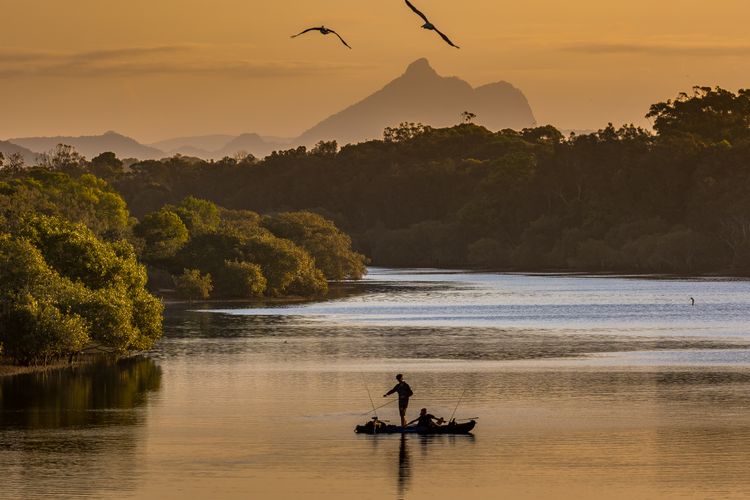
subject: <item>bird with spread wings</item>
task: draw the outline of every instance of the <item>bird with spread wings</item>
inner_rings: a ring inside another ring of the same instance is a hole
[[[324,26],[318,27],[312,27],[305,30],[301,32],[296,35],[291,36],[291,38],[295,38],[303,34],[307,33],[311,31],[319,31],[322,35],[327,35],[331,33],[335,34],[346,47],[351,48],[348,44],[335,30],[329,29]]]
[[[429,21],[425,14],[424,14],[413,5],[409,0],[405,0],[405,2],[410,9],[419,16],[426,22],[421,28],[434,31],[439,34],[444,41],[453,47],[460,48],[460,47],[456,45],[443,33]]]

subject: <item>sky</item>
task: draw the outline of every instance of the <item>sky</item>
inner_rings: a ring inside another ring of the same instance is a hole
[[[475,86],[501,80],[509,81],[525,93],[540,124],[550,123],[562,129],[600,129],[608,123],[648,125],[644,117],[650,104],[673,97],[695,85],[718,85],[733,90],[750,86],[750,2],[746,0],[637,0],[614,2],[595,0],[452,0],[417,0],[413,2],[462,49],[448,47],[433,33],[420,29],[421,20],[399,0],[0,0],[0,137],[98,134],[112,129],[147,143],[184,135],[255,132],[270,136],[294,137],[322,119],[369,95],[400,74],[410,62],[425,56],[442,76],[459,76]],[[313,33],[292,40],[289,35],[322,24],[336,29],[354,49],[349,50],[332,37]]]

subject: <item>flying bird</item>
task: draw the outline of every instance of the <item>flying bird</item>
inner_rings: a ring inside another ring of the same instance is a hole
[[[423,13],[416,8],[409,0],[405,0],[408,7],[425,21],[425,23],[421,28],[434,31],[439,34],[444,41],[450,45],[456,48],[461,48],[456,45],[443,33],[434,26]]]
[[[291,36],[291,38],[295,38],[301,35],[311,31],[319,31],[322,35],[327,35],[331,33],[335,34],[346,47],[351,48],[343,38],[335,31],[322,26],[320,27],[312,27],[305,30],[301,32],[296,35]]]

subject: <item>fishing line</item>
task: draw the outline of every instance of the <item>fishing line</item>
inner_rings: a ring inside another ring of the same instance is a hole
[[[466,390],[466,388],[465,388],[461,395],[457,404],[453,411],[449,420],[449,421],[452,420],[465,394]]]
[[[363,373],[361,372],[360,371],[361,378],[362,376],[363,383],[365,387],[370,401],[373,409],[373,413],[374,413],[377,419],[377,415],[375,406],[370,393],[369,388],[366,382],[366,380]]]

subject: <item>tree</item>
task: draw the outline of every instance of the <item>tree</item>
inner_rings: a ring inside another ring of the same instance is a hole
[[[739,90],[736,94],[719,87],[713,89],[709,87],[694,87],[692,95],[683,92],[674,100],[670,100],[652,105],[646,117],[654,119],[654,128],[660,136],[673,137],[688,135],[713,142],[742,140],[750,137],[750,89]]]
[[[318,156],[327,157],[334,156],[338,151],[338,145],[336,141],[320,141],[311,149],[309,154],[314,156]]]
[[[465,111],[461,113],[461,121],[466,124],[472,123],[473,121],[477,116],[474,112]]]
[[[188,230],[191,236],[195,236],[212,232],[219,228],[220,220],[220,215],[217,205],[209,201],[197,198],[192,196],[187,196],[179,205],[163,207],[178,215]]]
[[[329,289],[323,272],[315,266],[315,261],[306,251],[296,245],[292,241],[271,236],[249,238],[244,245],[244,252],[248,261],[259,264],[267,281],[267,293],[272,296],[290,295],[311,296],[324,294]]]
[[[246,298],[260,296],[265,292],[267,285],[267,281],[260,266],[256,264],[248,262],[232,261],[225,261],[223,277],[220,284],[224,296]]]
[[[56,147],[40,155],[38,159],[38,165],[51,170],[57,170],[72,173],[81,171],[85,164],[85,158],[77,152],[73,146],[59,143]]]
[[[148,215],[134,227],[134,234],[144,240],[145,246],[142,257],[148,261],[159,261],[171,258],[186,244],[189,238],[189,232],[182,220],[175,212],[165,208]]]
[[[433,129],[430,127],[419,123],[403,122],[396,128],[388,127],[384,130],[384,142],[398,143],[407,141],[424,134],[428,133]]]
[[[25,166],[25,161],[23,155],[19,153],[11,153],[6,159],[1,152],[0,155],[0,170],[1,170],[12,175],[16,175],[20,173],[24,170]]]
[[[332,280],[353,279],[360,279],[366,272],[366,257],[352,250],[351,238],[337,228],[333,222],[311,212],[289,212],[263,218],[262,224],[278,237],[288,239],[305,249],[315,260],[316,266],[320,268],[328,279]]]
[[[93,158],[90,162],[88,169],[94,175],[108,179],[113,179],[123,174],[123,162],[112,152],[105,152]]]
[[[145,291],[146,271],[136,260],[132,246],[124,241],[108,242],[100,240],[85,226],[71,223],[57,217],[29,216],[21,220],[14,234],[0,236],[0,299],[8,311],[0,325],[0,341],[10,356],[23,363],[48,363],[51,359],[76,353],[90,342],[118,353],[149,349],[162,334],[162,303]]]
[[[208,299],[213,288],[212,279],[211,274],[202,275],[199,269],[185,269],[182,275],[174,277],[175,287],[179,296],[190,301],[195,300],[203,300]]]
[[[0,342],[4,347],[4,353],[24,365],[37,364],[45,365],[54,360],[82,350],[89,340],[87,322],[77,314],[65,313],[48,300],[40,300],[27,295],[22,301],[15,302],[4,316],[0,329]]]

